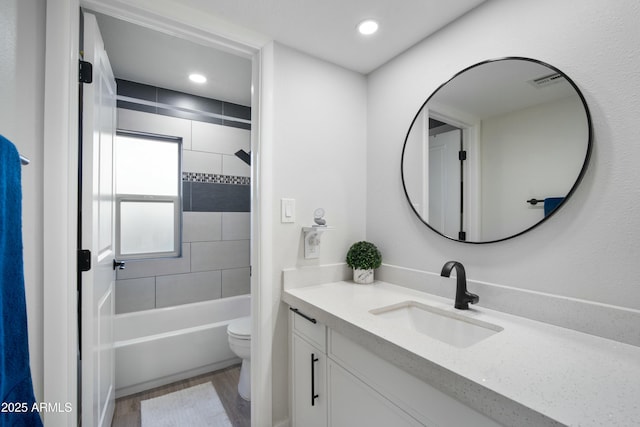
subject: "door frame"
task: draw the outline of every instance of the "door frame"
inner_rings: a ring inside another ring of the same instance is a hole
[[[251,391],[252,426],[270,426],[272,418],[272,325],[275,309],[272,302],[272,275],[269,256],[271,244],[270,220],[273,203],[267,195],[270,191],[270,138],[268,119],[271,115],[273,59],[273,44],[262,36],[229,24],[211,15],[165,0],[156,0],[153,4],[139,0],[47,0],[46,35],[44,127],[44,205],[45,219],[43,236],[44,263],[44,402],[70,403],[74,411],[44,414],[46,426],[77,426],[79,413],[77,348],[78,344],[76,278],[77,217],[78,125],[78,86],[79,16],[80,6],[252,59],[252,120],[251,147],[253,155],[251,189],[252,206],[251,219],[251,251],[252,267],[251,286],[253,322]]]
[[[451,111],[437,104],[434,108],[429,110],[428,116],[463,130],[462,131],[464,143],[464,148],[467,152],[467,159],[463,167],[466,187],[464,194],[465,218],[465,226],[466,236],[468,241],[478,241],[481,234],[481,210],[480,205],[482,200],[481,187],[481,164],[480,160],[481,152],[480,142],[481,120],[473,116]]]

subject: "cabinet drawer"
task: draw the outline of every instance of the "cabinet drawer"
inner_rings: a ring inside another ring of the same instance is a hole
[[[364,426],[371,427],[420,427],[426,425],[420,423],[380,394],[335,363],[329,360],[328,365],[329,427],[338,427]]]
[[[306,339],[317,348],[323,352],[326,352],[326,326],[318,322],[314,323],[314,319],[309,318],[303,311],[292,308],[290,312],[290,319],[293,331]]]
[[[329,357],[334,360],[363,381],[421,422],[427,425],[472,425],[476,427],[497,427],[499,424],[467,406],[374,354],[363,347],[330,329],[329,334]]]

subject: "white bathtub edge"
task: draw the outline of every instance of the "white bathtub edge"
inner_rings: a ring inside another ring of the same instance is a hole
[[[119,341],[114,342],[114,348],[120,348],[152,341],[170,338],[180,335],[193,333],[220,327],[226,327],[233,319],[187,328],[157,334],[143,337]]]

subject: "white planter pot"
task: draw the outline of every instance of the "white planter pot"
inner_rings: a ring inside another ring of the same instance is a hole
[[[374,279],[374,269],[364,269],[366,270],[358,269],[353,269],[353,279],[355,283],[362,284],[369,284],[373,283]]]

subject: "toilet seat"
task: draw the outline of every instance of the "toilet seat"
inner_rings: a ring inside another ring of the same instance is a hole
[[[227,330],[229,336],[236,339],[245,340],[251,340],[251,316],[236,319],[229,323]]]

